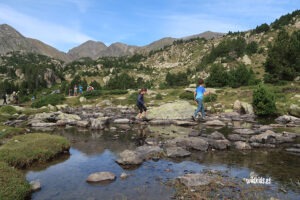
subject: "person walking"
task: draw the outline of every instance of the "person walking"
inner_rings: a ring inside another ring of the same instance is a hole
[[[137,104],[136,104],[139,110],[138,119],[142,119],[142,117],[146,117],[147,108],[146,107],[144,104],[144,94],[148,93],[147,92],[147,89],[146,88],[142,88],[139,92],[137,100]]]
[[[2,97],[3,99],[3,105],[6,104],[7,106],[7,94],[5,92]]]
[[[205,119],[206,116],[204,107],[203,100],[204,96],[209,94],[209,92],[207,92],[204,86],[204,80],[200,78],[198,82],[198,86],[195,91],[194,94],[194,99],[197,104],[198,105],[196,110],[192,118],[195,122],[196,117],[197,119],[198,112],[202,111],[201,112],[202,116],[202,119]]]

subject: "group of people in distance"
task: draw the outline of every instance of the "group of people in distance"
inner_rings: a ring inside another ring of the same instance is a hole
[[[12,99],[11,102],[11,103],[15,104],[19,104],[19,92],[12,91],[14,92],[11,94]],[[7,105],[8,103],[8,101],[9,97],[7,93],[3,93],[2,96],[3,101],[3,105]]]
[[[78,94],[82,94],[83,92],[83,86],[79,85],[78,87],[77,84],[75,84],[73,90],[73,96],[77,96]],[[94,87],[93,87],[89,85],[88,84],[86,91],[93,91],[94,89]],[[70,87],[69,92],[69,96],[72,96],[72,90]]]
[[[195,122],[198,117],[198,113],[201,112],[202,119],[204,120],[206,116],[203,101],[204,96],[208,95],[210,93],[205,89],[204,85],[204,81],[203,79],[199,79],[198,81],[198,85],[195,90],[194,93],[194,100],[197,104],[197,108],[192,116],[192,118]],[[146,118],[147,111],[147,107],[145,105],[144,100],[144,96],[147,92],[147,88],[142,88],[139,92],[137,99],[137,103],[136,104],[139,110],[139,112],[137,118],[139,119]]]

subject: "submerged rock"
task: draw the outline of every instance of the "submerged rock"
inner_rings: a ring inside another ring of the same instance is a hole
[[[196,173],[198,174],[186,174],[183,176],[179,176],[177,179],[183,184],[188,187],[200,186],[204,186],[209,184],[215,179],[211,176],[206,174],[200,173]]]
[[[90,174],[87,179],[86,181],[89,182],[97,182],[108,181],[112,181],[116,179],[116,178],[115,174],[114,174],[110,172],[98,172],[96,173]]]
[[[33,180],[35,181],[31,181],[30,184],[31,185],[31,189],[33,192],[37,191],[41,189],[41,184],[39,180]]]
[[[121,152],[119,156],[120,158],[116,160],[117,163],[123,165],[138,165],[143,163],[143,157],[142,159],[141,154],[135,151],[129,150],[123,150],[125,151]]]
[[[166,153],[168,157],[186,157],[191,155],[191,152],[188,151],[180,147],[169,147],[167,148],[166,149]]]

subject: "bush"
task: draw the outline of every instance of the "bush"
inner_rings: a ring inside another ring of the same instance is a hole
[[[255,114],[259,116],[265,116],[274,115],[276,112],[275,98],[273,93],[269,92],[262,84],[259,84],[253,93],[253,100],[252,104],[254,109]]]
[[[215,102],[217,99],[217,94],[209,94],[205,96],[204,97],[203,102]]]
[[[61,94],[52,94],[45,96],[39,99],[37,99],[32,103],[31,107],[35,108],[39,108],[43,106],[48,106],[46,105],[50,104],[54,106],[58,104],[61,104],[65,99],[65,97]]]
[[[155,98],[157,100],[162,100],[163,98],[161,94],[159,93],[158,93]]]
[[[15,109],[13,106],[4,106],[0,108],[0,113],[6,113],[11,115],[17,113],[16,107]]]
[[[190,92],[184,92],[180,94],[179,97],[180,99],[193,100],[194,100],[194,94]]]
[[[101,96],[103,94],[102,90],[92,90],[94,91],[89,91],[83,92],[82,96],[83,95],[86,99],[91,99],[92,98]]]

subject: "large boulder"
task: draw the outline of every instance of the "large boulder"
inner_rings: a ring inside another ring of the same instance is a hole
[[[105,128],[105,126],[108,122],[108,119],[110,118],[106,117],[100,117],[98,118],[89,120],[91,121],[91,129],[101,130]]]
[[[167,148],[166,149],[166,153],[168,157],[183,157],[190,156],[191,154],[190,152],[180,147],[169,147]]]
[[[157,107],[153,107],[150,109],[149,110],[147,117],[147,118],[152,119],[190,119],[193,114],[194,114],[196,107],[196,105],[192,105],[188,102],[186,101],[175,101],[177,102],[167,103]]]
[[[289,110],[289,114],[296,117],[300,117],[300,106],[293,104],[291,104]]]
[[[120,153],[119,157],[120,158],[116,160],[117,163],[123,165],[138,165],[142,163],[143,163],[143,157],[142,159],[141,154],[135,151],[129,150],[124,150],[124,151]]]
[[[238,141],[234,143],[235,148],[239,150],[250,150],[251,148],[251,147],[248,143],[240,141]]]

